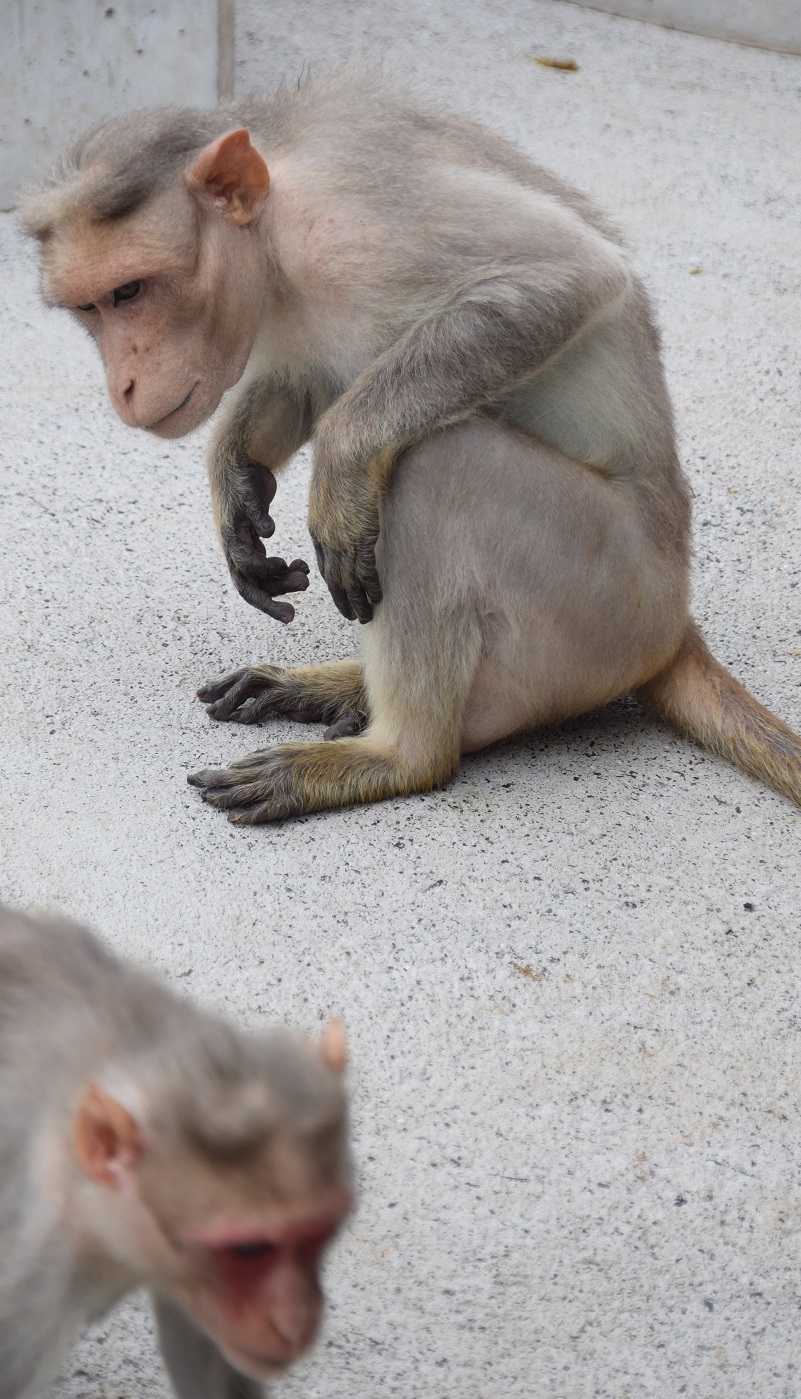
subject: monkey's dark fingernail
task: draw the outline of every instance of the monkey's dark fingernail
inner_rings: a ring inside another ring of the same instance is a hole
[[[288,566],[288,570],[290,573],[301,572],[308,574],[310,573],[310,567],[304,560],[296,559],[291,562]]]

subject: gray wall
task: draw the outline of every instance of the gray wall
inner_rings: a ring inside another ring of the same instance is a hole
[[[721,39],[749,44],[776,51],[801,54],[801,3],[797,0],[570,0],[587,7],[635,19],[650,21],[668,27]]]
[[[71,134],[107,117],[153,104],[211,105],[232,86],[234,0],[3,0],[0,51],[0,209],[11,206],[20,183],[48,165]]]

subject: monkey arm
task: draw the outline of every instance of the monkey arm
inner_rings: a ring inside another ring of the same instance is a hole
[[[308,438],[310,431],[310,409],[297,395],[268,379],[250,383],[238,397],[212,439],[207,461],[215,522],[231,577],[241,596],[250,604],[282,622],[290,622],[295,614],[290,604],[274,601],[278,595],[307,589],[309,568],[301,559],[288,564],[282,558],[268,557],[261,539],[272,536],[275,526],[268,509],[277,489],[273,471],[278,470]]]
[[[368,621],[382,594],[373,555],[378,532],[378,504],[398,453],[430,433],[468,417],[532,376],[599,317],[626,297],[631,277],[617,248],[592,234],[578,247],[583,256],[512,269],[502,268],[460,289],[443,305],[414,326],[369,367],[323,416],[315,436],[315,463],[310,496],[309,525],[320,568],[338,607],[348,617]]]
[[[265,1389],[255,1381],[247,1378],[232,1368],[213,1342],[191,1322],[187,1316],[175,1305],[163,1299],[156,1299],[154,1305],[161,1352],[177,1399],[263,1399]]]

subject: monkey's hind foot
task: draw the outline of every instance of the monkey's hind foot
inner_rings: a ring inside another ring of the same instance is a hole
[[[222,770],[202,770],[188,777],[189,784],[198,787],[205,802],[229,813],[229,820],[238,824],[257,824],[326,809],[368,802],[433,788],[446,780],[451,771],[440,773],[405,765],[367,734],[356,737],[344,737],[333,743],[325,741],[284,745],[255,752]]]
[[[336,661],[316,666],[288,669],[267,665],[242,668],[215,682],[211,682],[198,689],[198,697],[207,704],[207,715],[218,721],[254,724],[271,715],[283,715],[297,722],[325,722],[338,732],[327,731],[326,737],[340,737],[345,733],[358,733],[367,721],[367,705],[363,669],[359,662]],[[340,726],[345,720],[349,726],[347,731]]]

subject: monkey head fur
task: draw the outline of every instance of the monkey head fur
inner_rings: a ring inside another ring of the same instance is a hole
[[[341,1022],[331,1022],[318,1046],[286,1031],[250,1036],[176,998],[148,976],[113,959],[92,936],[75,926],[0,913],[0,1229],[0,1392],[11,1399],[38,1393],[57,1371],[66,1331],[100,1314],[131,1288],[146,1286],[155,1300],[163,1351],[179,1396],[191,1398],[199,1364],[218,1368],[220,1387],[201,1390],[221,1399],[232,1392],[230,1370],[257,1380],[280,1370],[305,1350],[317,1333],[322,1307],[319,1262],[349,1209],[352,1196],[343,1080],[345,1048]]]

